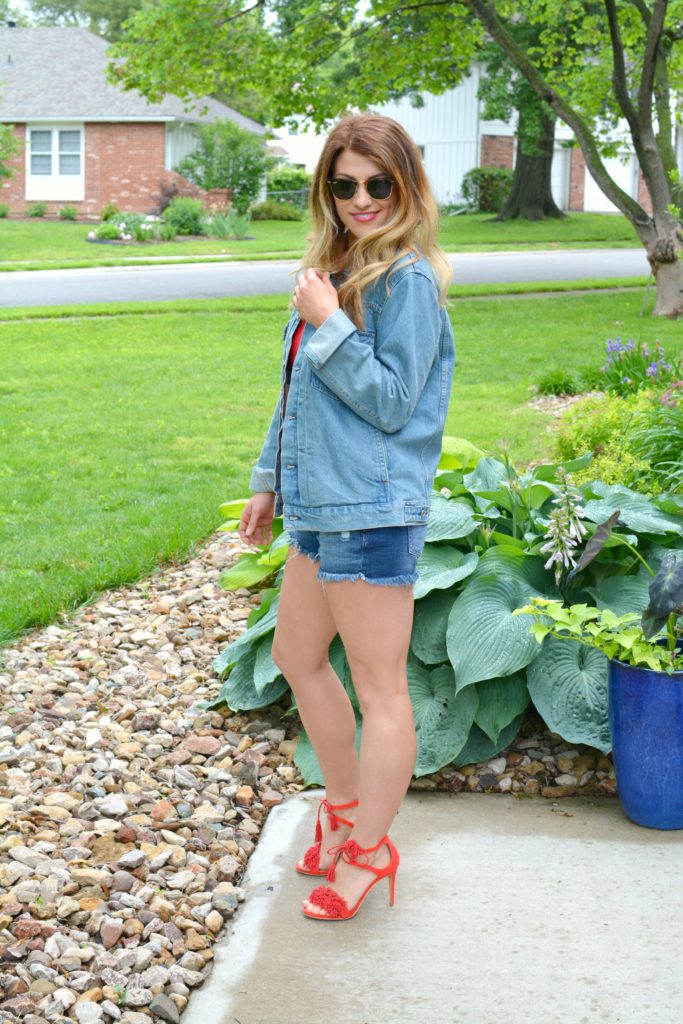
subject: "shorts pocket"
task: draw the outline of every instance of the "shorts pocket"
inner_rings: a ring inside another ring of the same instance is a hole
[[[421,555],[425,542],[427,529],[426,525],[412,525],[406,527],[408,538],[408,550],[410,554],[417,558]]]

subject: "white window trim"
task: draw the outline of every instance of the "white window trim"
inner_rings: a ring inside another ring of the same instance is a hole
[[[82,122],[39,122],[26,124],[26,201],[83,201],[85,197],[85,128]],[[59,135],[59,131],[79,131],[81,140],[80,157],[80,166],[81,170],[79,175],[59,175]],[[52,131],[52,173],[48,175],[31,175],[31,131]]]

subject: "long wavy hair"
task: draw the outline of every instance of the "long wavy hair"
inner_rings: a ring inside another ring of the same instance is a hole
[[[365,288],[386,272],[402,257],[408,257],[407,262],[415,262],[422,254],[432,266],[440,292],[440,302],[444,305],[451,276],[450,263],[436,241],[438,222],[437,206],[425,174],[419,150],[402,126],[389,117],[371,113],[344,116],[334,127],[327,138],[313,177],[309,202],[314,228],[301,266],[335,272],[348,271],[338,289],[340,305],[358,327],[364,327],[362,295]],[[383,226],[359,239],[349,236],[336,211],[335,203],[327,182],[334,175],[336,159],[343,150],[350,150],[374,161],[394,182],[393,195],[395,199],[393,214]]]

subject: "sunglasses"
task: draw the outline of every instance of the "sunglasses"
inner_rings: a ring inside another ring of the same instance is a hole
[[[391,195],[394,183],[392,179],[384,177],[374,177],[363,181],[346,178],[334,178],[328,179],[328,184],[334,197],[343,201],[348,201],[354,197],[360,185],[365,185],[368,194],[373,200],[380,201],[388,199]]]

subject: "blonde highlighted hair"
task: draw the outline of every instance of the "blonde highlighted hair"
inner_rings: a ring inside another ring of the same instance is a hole
[[[347,115],[335,125],[327,139],[313,177],[310,200],[313,228],[309,248],[303,259],[303,267],[338,272],[344,268],[348,273],[338,288],[340,305],[358,327],[363,327],[362,292],[402,257],[409,257],[405,262],[415,262],[422,254],[432,267],[440,292],[440,302],[445,303],[452,267],[436,241],[438,226],[438,209],[425,174],[419,150],[402,126],[392,119],[378,114]],[[393,180],[394,211],[382,228],[359,239],[350,239],[337,213],[327,180],[334,176],[336,159],[343,150],[349,150],[372,160]]]

